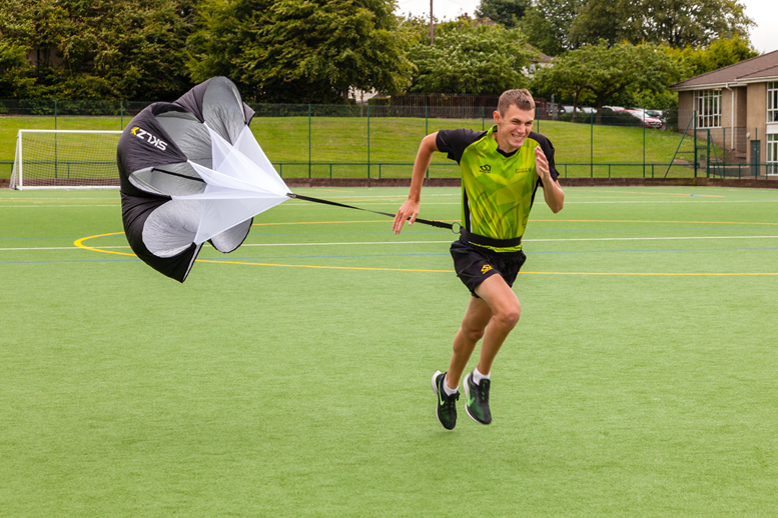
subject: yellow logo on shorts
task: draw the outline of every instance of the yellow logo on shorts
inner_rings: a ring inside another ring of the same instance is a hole
[[[491,266],[487,264],[482,267],[481,272],[483,274],[487,273],[488,271],[492,270],[492,268]]]

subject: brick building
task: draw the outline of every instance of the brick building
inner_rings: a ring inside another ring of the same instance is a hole
[[[679,93],[679,131],[691,130],[695,125],[691,118],[696,112],[696,126],[699,139],[709,130],[713,141],[727,151],[727,160],[744,160],[752,164],[768,164],[767,173],[778,173],[778,50],[682,81],[671,86],[671,90]]]

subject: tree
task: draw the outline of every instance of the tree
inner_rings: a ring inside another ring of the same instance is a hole
[[[705,46],[717,38],[748,37],[748,29],[755,23],[745,15],[744,6],[737,0],[613,0],[607,3],[600,0],[588,0],[579,10],[569,33],[571,41],[577,44],[591,43],[595,44],[602,39],[612,44],[625,40],[635,44],[642,42],[665,43],[676,48]]]
[[[606,102],[619,96],[628,90],[654,92],[665,92],[668,86],[679,79],[681,72],[678,62],[653,44],[635,45],[624,43],[609,47],[606,41],[602,40],[596,45],[585,45],[579,49],[571,51],[555,61],[551,67],[539,71],[535,82],[549,84],[560,93],[571,92],[577,97],[584,91],[591,92],[597,109],[597,122],[601,121],[602,107]]]
[[[535,0],[521,21],[520,26],[526,36],[528,42],[548,55],[556,56],[575,47],[569,39],[569,31],[578,10],[583,0]]]
[[[677,48],[706,46],[716,39],[738,36],[748,42],[748,31],[754,22],[745,16],[744,7],[738,0],[534,0],[520,24],[527,37],[528,42],[550,55],[558,55],[563,51],[575,49],[585,44],[597,44],[602,39],[612,46],[624,40],[634,44],[646,42],[659,44],[664,43]]]
[[[23,48],[6,42],[0,41],[0,99],[10,99],[23,98],[27,97],[34,85],[35,79],[30,77],[31,67],[25,56],[26,52]]]
[[[188,67],[193,78],[199,81],[215,75],[223,75],[232,79],[247,99],[264,102],[287,103],[343,103],[350,88],[397,93],[409,84],[412,66],[405,53],[412,40],[411,33],[398,28],[398,19],[393,13],[393,2],[388,0],[236,0],[229,2],[207,2],[201,5],[202,28],[189,39],[191,51]]]
[[[684,79],[719,69],[759,55],[748,42],[739,36],[729,38],[723,38],[715,40],[706,48],[697,49],[689,47],[681,49],[666,48],[662,50],[672,57],[682,60],[686,63],[687,69],[682,79]]]
[[[513,28],[518,26],[519,22],[524,16],[526,11],[530,5],[529,0],[481,0],[480,5],[476,8],[475,15],[478,17],[487,17],[507,28]]]
[[[53,96],[66,99],[83,98],[161,100],[173,100],[192,85],[186,75],[183,54],[186,39],[191,31],[194,12],[190,0],[6,0],[0,7],[0,32],[6,42],[32,52],[35,62],[30,76],[35,78],[34,88],[28,89],[31,95]]]
[[[575,17],[569,27],[568,38],[575,49],[585,44],[596,44],[600,41],[606,41],[609,45],[613,45],[625,38],[625,27],[627,23],[633,16],[638,16],[642,21],[641,9],[638,4],[629,1],[621,0],[604,1],[600,0],[585,0],[579,5]]]
[[[536,54],[525,46],[520,30],[506,29],[500,26],[476,25],[468,23],[439,24],[434,46],[425,41],[416,45],[409,50],[409,57],[418,70],[408,91],[422,93],[499,94],[507,89],[524,87],[528,82],[523,72]]]
[[[755,23],[745,15],[745,6],[736,0],[643,0],[643,11],[647,15],[641,24],[636,19],[632,24],[627,24],[628,30],[635,30],[630,41],[634,43],[640,41],[667,42],[670,46],[679,48],[690,46],[708,46],[714,39],[738,37],[748,40],[748,31]]]
[[[580,99],[586,92],[590,77],[590,71],[588,65],[574,52],[570,52],[555,59],[550,66],[543,67],[536,72],[533,81],[533,90],[536,94],[559,95],[561,99],[571,99],[574,108],[572,119],[575,123]]]

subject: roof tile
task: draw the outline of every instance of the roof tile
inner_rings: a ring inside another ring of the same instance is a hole
[[[671,90],[682,89],[739,82],[745,80],[753,81],[762,78],[772,78],[778,76],[778,50],[768,53],[700,75],[688,79],[675,84],[670,87]]]

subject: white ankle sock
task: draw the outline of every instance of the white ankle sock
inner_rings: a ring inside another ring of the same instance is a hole
[[[480,372],[476,366],[472,374],[472,377],[473,383],[477,385],[480,384],[481,380],[484,379],[490,379],[490,373],[486,374],[485,375]]]
[[[443,384],[442,382],[443,389],[446,394],[446,395],[450,396],[458,392],[457,388],[452,389],[448,387],[447,382],[447,377],[444,377]]]

